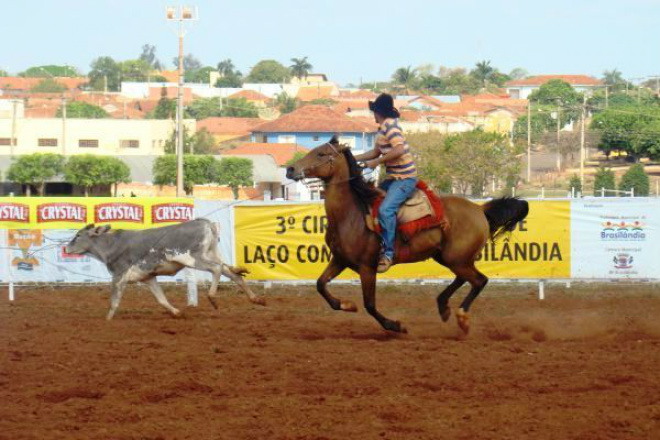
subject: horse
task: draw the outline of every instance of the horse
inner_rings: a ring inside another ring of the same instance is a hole
[[[330,262],[317,281],[317,291],[335,311],[357,312],[357,306],[351,301],[333,297],[327,287],[328,283],[348,268],[357,273],[360,278],[365,309],[385,330],[406,333],[406,329],[399,321],[391,320],[379,312],[376,307],[377,265],[381,247],[380,236],[368,228],[366,220],[369,208],[377,197],[382,196],[382,192],[363,178],[361,168],[347,145],[341,145],[334,136],[330,141],[315,148],[287,168],[287,177],[295,181],[305,178],[318,178],[323,182],[325,191],[325,208],[327,219],[325,241],[332,253]],[[420,231],[406,242],[397,233],[394,264],[406,264],[432,259],[449,269],[456,277],[436,298],[437,309],[443,322],[448,321],[451,315],[449,300],[456,291],[467,282],[472,287],[456,313],[458,325],[466,335],[470,330],[470,308],[473,302],[488,283],[488,278],[475,267],[475,262],[489,239],[494,240],[503,233],[512,231],[528,214],[528,202],[514,197],[499,198],[480,205],[458,196],[444,196],[445,218],[450,226],[444,228],[440,226]]]

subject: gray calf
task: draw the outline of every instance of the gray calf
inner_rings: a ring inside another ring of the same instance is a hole
[[[157,275],[174,275],[185,267],[211,272],[213,277],[208,297],[212,305],[217,309],[215,297],[220,276],[224,275],[239,285],[253,303],[264,305],[265,301],[253,293],[243,280],[242,275],[247,273],[247,269],[234,267],[223,263],[217,248],[219,231],[216,225],[205,219],[198,219],[171,226],[139,231],[117,230],[112,231],[110,225],[100,226],[89,225],[79,231],[66,247],[66,252],[73,254],[88,254],[105,263],[112,276],[112,289],[110,310],[107,315],[108,320],[112,319],[120,302],[126,284],[130,282],[145,282],[159,303],[175,316],[179,316],[181,312],[169,303],[156,279]]]

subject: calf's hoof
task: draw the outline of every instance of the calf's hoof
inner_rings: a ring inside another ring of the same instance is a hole
[[[264,298],[260,297],[256,297],[254,298],[250,298],[250,301],[254,304],[262,306],[266,306],[266,301]]]

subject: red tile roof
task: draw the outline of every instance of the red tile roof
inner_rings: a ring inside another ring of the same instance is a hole
[[[540,86],[553,79],[560,79],[574,86],[600,86],[604,84],[599,79],[586,75],[538,75],[540,76],[535,76],[524,79],[510,81],[505,84],[507,87],[522,86]]]
[[[331,86],[303,86],[299,88],[296,98],[302,101],[311,101],[317,99],[331,99],[334,88]]]
[[[284,143],[247,143],[234,149],[223,151],[222,155],[269,155],[273,157],[278,165],[279,166],[284,166],[287,162],[293,158],[296,152],[302,152],[306,153],[311,150],[296,144]]]
[[[353,99],[357,99],[374,100],[378,95],[368,90],[364,90],[350,91],[344,90],[340,92],[339,97],[342,98]]]
[[[175,83],[178,82],[178,71],[176,70],[165,70],[161,71],[157,71],[152,74],[155,75],[161,76],[165,78],[167,82],[171,82]]]
[[[319,105],[307,105],[300,108],[273,121],[267,122],[254,128],[251,132],[272,132],[276,133],[293,132],[303,132],[348,133],[352,132],[357,133],[376,131],[374,125],[355,120],[328,107]]]
[[[0,89],[19,90],[30,90],[46,78],[34,78],[12,77],[0,77]],[[68,77],[57,77],[53,80],[69,89],[79,88],[83,84],[87,84],[88,79],[84,77],[76,77],[72,78]]]
[[[210,117],[197,122],[198,129],[206,128],[211,134],[222,135],[248,135],[252,129],[264,122],[263,120],[256,118],[221,117]]]
[[[247,89],[246,90],[242,90],[233,94],[228,97],[228,99],[233,99],[244,98],[249,101],[266,101],[270,100],[270,98],[256,91]]]

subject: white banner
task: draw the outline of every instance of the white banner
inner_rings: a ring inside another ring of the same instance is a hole
[[[641,279],[660,278],[660,200],[647,198],[591,198],[574,200],[571,206],[572,262],[571,279]]]

